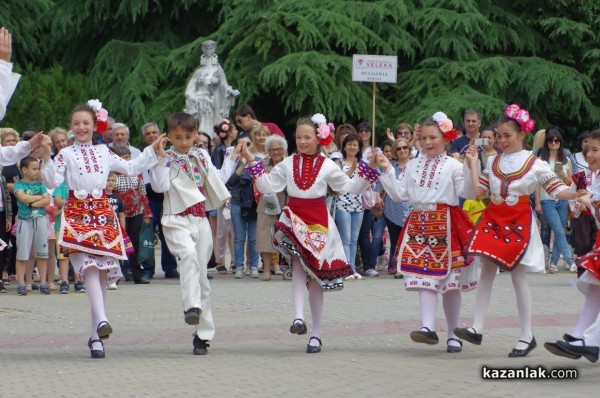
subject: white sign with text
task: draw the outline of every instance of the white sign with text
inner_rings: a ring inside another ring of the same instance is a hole
[[[397,56],[388,56],[368,55],[354,54],[353,57],[352,80],[360,82],[391,83],[397,83]]]

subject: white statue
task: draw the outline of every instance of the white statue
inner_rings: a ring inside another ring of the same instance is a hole
[[[213,126],[220,123],[223,119],[228,117],[230,107],[234,105],[236,97],[241,93],[237,90],[235,90],[228,84],[223,70],[218,61],[218,57],[215,53],[217,43],[211,40],[202,43],[202,47],[203,53],[200,58],[201,67],[196,70],[192,76],[188,84],[185,92],[186,100],[186,112],[197,117],[200,123],[200,130],[211,135],[213,134]]]

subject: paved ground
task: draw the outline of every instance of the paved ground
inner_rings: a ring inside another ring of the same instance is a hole
[[[121,283],[119,290],[109,292],[108,307],[109,320],[115,331],[106,344],[106,360],[91,360],[86,344],[89,334],[89,309],[86,294],[17,296],[14,283],[0,298],[0,397],[183,397],[200,396],[223,397],[304,397],[308,395],[328,397],[396,397],[417,394],[422,396],[501,397],[565,396],[597,392],[598,368],[584,359],[575,361],[553,356],[542,347],[544,341],[555,340],[563,333],[572,331],[584,297],[569,284],[573,276],[562,269],[557,275],[538,274],[529,276],[533,294],[535,334],[539,345],[526,359],[508,359],[507,354],[516,342],[518,334],[515,300],[509,274],[499,274],[496,280],[483,346],[465,345],[462,354],[447,354],[444,344],[429,346],[412,343],[407,333],[419,327],[417,294],[404,291],[403,282],[387,276],[348,283],[344,292],[326,294],[324,321],[323,352],[311,355],[305,354],[306,336],[289,335],[288,328],[293,317],[290,282],[274,277],[270,283],[248,278],[237,280],[231,275],[216,275],[212,283],[214,312],[217,334],[207,356],[192,356],[192,328],[184,324],[178,282],[157,276],[149,286]],[[530,380],[482,380],[482,365],[504,367],[543,366],[547,368],[577,368],[580,379],[570,381]],[[468,323],[472,316],[475,293],[463,295],[463,320]],[[438,322],[440,340],[445,341],[445,322]]]

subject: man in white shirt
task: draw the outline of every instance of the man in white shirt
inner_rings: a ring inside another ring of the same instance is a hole
[[[122,123],[115,123],[111,129],[112,135],[112,142],[107,146],[111,147],[120,145],[125,146],[130,149],[131,155],[131,159],[134,159],[140,155],[141,151],[135,147],[134,147],[129,144],[130,132],[128,126]]]

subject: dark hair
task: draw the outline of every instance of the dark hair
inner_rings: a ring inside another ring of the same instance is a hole
[[[249,114],[253,120],[256,120],[256,116],[254,111],[252,107],[248,104],[244,104],[244,105],[235,110],[234,116],[236,115],[240,116],[245,117]]]
[[[505,116],[502,116],[496,123],[496,127],[497,127],[502,124],[509,124],[518,132],[523,132],[522,128],[516,120],[509,118]]]
[[[362,122],[358,124],[356,128],[357,131],[366,130],[370,131],[372,133],[373,131],[372,126],[367,122]]]
[[[204,132],[200,132],[199,134],[207,138],[208,140],[208,146],[209,147],[205,148],[208,153],[212,156],[212,150],[211,152],[212,143],[212,139],[208,134]]]
[[[229,131],[231,131],[233,126],[231,122],[229,121],[223,120],[218,124],[213,127],[214,132],[218,135],[218,134],[222,132],[229,133]],[[224,124],[228,126],[228,129],[226,130],[223,129]]]
[[[564,140],[561,131],[560,127],[551,125],[546,130],[546,135],[544,139],[544,143],[540,149],[539,154],[540,159],[548,162],[550,157],[549,140],[559,139],[560,143],[557,154],[557,160],[565,164],[567,163],[567,159],[564,153]]]
[[[38,162],[39,164],[39,160],[36,158],[32,156],[29,155],[20,160],[20,168],[28,168],[30,164],[34,162]]]
[[[337,148],[339,148],[343,145],[340,141],[340,137],[344,134],[355,134],[356,136],[357,132],[356,129],[350,124],[342,124],[337,126],[334,137],[333,141]]]
[[[584,131],[578,135],[576,144],[578,149],[581,150],[582,150],[583,141],[589,138],[590,138],[591,134],[590,131]]]
[[[109,147],[111,151],[117,155],[117,156],[122,157],[127,155],[131,155],[131,151],[127,146],[123,145],[115,145],[117,146]]]
[[[497,133],[496,129],[497,125],[498,124],[494,123],[490,125],[489,125],[482,129],[481,128],[481,132],[486,131],[491,131],[494,135],[494,137]]]
[[[600,128],[599,128],[590,132],[590,134],[589,138],[593,140],[597,140],[600,141]]]
[[[466,118],[467,115],[473,115],[473,114],[477,115],[477,116],[480,122],[482,120],[482,116],[481,112],[475,109],[471,108],[470,108],[466,110],[463,115],[463,121],[465,117]]]
[[[386,147],[384,146],[388,146],[392,147],[393,145],[393,141],[389,140],[390,139],[386,139],[379,144],[379,148],[382,150]],[[404,137],[399,137],[402,138]]]
[[[345,138],[342,143],[341,149],[340,150],[342,155],[345,160],[347,155],[344,147],[350,142],[357,141],[359,145],[359,150],[356,156],[357,160],[360,161],[362,157],[362,151],[363,147],[361,139],[356,135],[354,134],[350,134],[345,137]]]
[[[440,134],[444,135],[443,134],[437,122],[435,121],[434,121],[432,117],[428,117],[423,121],[421,125],[422,127],[431,126],[435,126],[440,133]]]
[[[244,131],[242,131],[242,132],[238,134],[236,138],[232,143],[231,145],[235,147],[237,144],[239,139],[244,138],[248,138],[249,141],[252,142],[252,138],[248,132]]]
[[[87,112],[91,114],[92,115],[92,119],[95,125],[97,122],[96,113],[93,108],[86,104],[81,104],[79,105],[78,105],[73,109],[71,113],[71,118],[75,113],[80,112]]]
[[[177,112],[168,117],[166,121],[167,129],[169,133],[174,130],[178,127],[182,127],[185,131],[189,132],[193,132],[198,130],[199,126],[197,119],[193,116],[187,113],[183,112]]]
[[[35,128],[28,128],[27,130],[22,133],[21,138],[24,141],[28,141],[40,132]]]

